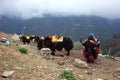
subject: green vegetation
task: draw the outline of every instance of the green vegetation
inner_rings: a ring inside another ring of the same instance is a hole
[[[62,79],[63,78],[64,78],[68,80],[76,80],[73,73],[70,71],[64,70],[62,74],[60,75]]]
[[[18,46],[18,44],[15,45]]]
[[[114,56],[120,56],[119,52],[120,54],[120,33],[119,35],[115,35],[112,39],[107,41],[103,43],[101,48],[104,54],[106,54]]]
[[[108,56],[106,56],[106,58],[111,59],[115,59],[115,57],[110,55]]]
[[[73,49],[77,50],[81,50],[82,49],[82,45],[81,45],[80,41],[76,41],[78,42],[74,42],[74,48]]]
[[[25,48],[19,48],[19,51],[24,54],[27,54],[28,50]]]

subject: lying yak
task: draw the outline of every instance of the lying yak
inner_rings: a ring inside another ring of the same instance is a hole
[[[69,56],[70,52],[70,51],[73,47],[73,43],[71,39],[68,37],[62,37],[61,41],[57,40],[59,41],[55,41],[51,40],[53,39],[53,36],[50,36],[46,37],[43,38],[43,36],[38,42],[37,46],[39,50],[44,47],[50,48],[52,52],[51,51],[51,55],[55,55],[55,50],[61,51],[63,48],[67,51],[67,54],[65,55]]]

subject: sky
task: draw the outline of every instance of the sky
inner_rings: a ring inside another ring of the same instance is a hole
[[[92,15],[104,17],[112,19],[116,18],[120,18],[120,0],[0,0],[0,16],[5,15],[15,16],[20,17],[24,19],[27,19],[35,17],[44,17],[44,15],[48,14],[58,16],[78,16],[85,15],[90,16]]]

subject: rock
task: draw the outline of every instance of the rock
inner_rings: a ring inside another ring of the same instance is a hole
[[[14,71],[4,71],[2,75],[2,77],[6,78],[13,75]]]
[[[23,68],[17,67],[15,68],[21,70]]]
[[[43,48],[40,50],[42,54],[50,54],[51,52],[52,51],[48,48]]]
[[[83,80],[84,78],[84,76],[83,75],[79,75],[80,79]]]
[[[50,59],[53,60],[55,59],[54,56],[50,55]]]
[[[59,66],[60,65],[64,65],[64,61],[58,61]]]
[[[68,80],[66,79],[60,79],[63,80]]]
[[[117,76],[118,79],[120,79],[120,76]]]
[[[119,72],[120,72],[120,68],[117,68],[116,71]]]
[[[88,68],[88,64],[85,62],[79,59],[74,59],[74,65],[79,68]]]
[[[116,60],[120,61],[120,57],[115,57],[115,61]]]
[[[99,54],[98,55],[98,56],[105,57],[107,55]]]
[[[104,79],[98,78],[95,80],[102,80]]]
[[[118,79],[120,79],[120,68],[117,68],[115,72],[114,71],[113,76],[117,78]]]
[[[20,36],[15,33],[11,38],[15,40],[20,40],[19,37]]]
[[[10,44],[11,43],[7,40],[5,43],[6,46],[9,46]]]
[[[85,71],[86,74],[92,75],[92,71]]]
[[[65,68],[64,70],[68,71],[72,71],[74,69],[70,68]]]

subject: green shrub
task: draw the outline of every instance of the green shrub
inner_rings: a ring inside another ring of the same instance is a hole
[[[101,49],[103,50],[103,54],[107,54],[109,52],[110,55],[114,56],[118,56],[120,54],[116,54],[119,53],[120,49],[120,45],[119,47],[120,43],[120,34],[116,35],[114,35],[113,38],[110,39],[101,44]]]
[[[72,49],[77,50],[81,50],[82,48],[82,46],[80,42],[78,41],[76,42],[74,42],[74,48]]]
[[[68,80],[76,80],[73,73],[70,71],[66,71],[66,70],[60,75],[62,79],[63,78],[64,78]]]
[[[19,48],[19,51],[24,54],[27,54],[28,50],[25,48]]]
[[[110,55],[108,56],[106,56],[106,58],[111,59],[115,59],[115,57]]]
[[[18,46],[18,44],[15,45]]]

